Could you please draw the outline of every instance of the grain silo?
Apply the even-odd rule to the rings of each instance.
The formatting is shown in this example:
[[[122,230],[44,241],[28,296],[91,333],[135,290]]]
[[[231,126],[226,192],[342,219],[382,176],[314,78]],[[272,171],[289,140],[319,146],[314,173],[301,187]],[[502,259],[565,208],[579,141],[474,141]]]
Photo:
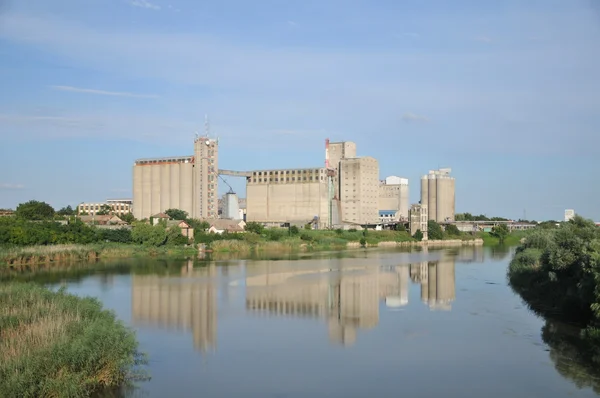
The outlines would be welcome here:
[[[429,219],[438,222],[454,221],[455,212],[455,178],[450,176],[451,169],[445,167],[444,169],[432,170],[426,175],[421,178],[421,204],[426,205],[428,209]]]

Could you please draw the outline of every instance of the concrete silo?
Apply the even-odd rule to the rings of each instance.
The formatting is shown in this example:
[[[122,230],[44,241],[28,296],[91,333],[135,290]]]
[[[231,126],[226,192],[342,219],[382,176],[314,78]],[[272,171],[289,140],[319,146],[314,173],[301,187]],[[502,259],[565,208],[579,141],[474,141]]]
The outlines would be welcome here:
[[[455,214],[455,179],[450,176],[451,169],[447,168],[446,169],[432,170],[426,175],[421,178],[421,204],[426,205],[428,209],[429,219],[438,222],[453,221]]]
[[[239,203],[238,196],[233,192],[231,191],[225,194],[224,201],[223,218],[232,219],[236,220],[240,219],[239,212]]]

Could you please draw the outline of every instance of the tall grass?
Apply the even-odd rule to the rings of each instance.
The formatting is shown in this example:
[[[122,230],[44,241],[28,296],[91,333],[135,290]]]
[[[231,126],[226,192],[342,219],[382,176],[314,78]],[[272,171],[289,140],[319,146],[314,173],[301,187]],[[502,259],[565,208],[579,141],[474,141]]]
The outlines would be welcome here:
[[[137,344],[134,333],[117,320],[112,312],[103,310],[98,300],[91,298],[80,298],[61,291],[54,292],[34,284],[9,283],[0,285],[0,397],[76,397],[85,396],[104,388],[112,388],[145,376],[138,367],[144,362],[137,350]]]

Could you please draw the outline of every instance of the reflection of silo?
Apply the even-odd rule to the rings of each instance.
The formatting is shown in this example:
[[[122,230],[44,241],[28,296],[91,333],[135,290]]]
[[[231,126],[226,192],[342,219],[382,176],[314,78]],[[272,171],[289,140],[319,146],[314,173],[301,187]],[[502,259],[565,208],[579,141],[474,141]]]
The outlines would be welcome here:
[[[437,285],[437,299],[439,302],[448,303],[455,299],[455,261],[440,261],[437,265],[436,283]]]
[[[349,346],[354,344],[356,339],[356,329],[352,326],[343,325],[338,322],[334,320],[330,320],[328,324],[329,338],[332,343],[340,344],[345,346]]]
[[[437,263],[428,263],[428,301],[430,306],[436,303],[437,297]]]
[[[421,262],[419,265],[419,269],[421,289],[421,299],[423,302],[427,302],[429,298],[428,277],[428,263],[426,262]]]

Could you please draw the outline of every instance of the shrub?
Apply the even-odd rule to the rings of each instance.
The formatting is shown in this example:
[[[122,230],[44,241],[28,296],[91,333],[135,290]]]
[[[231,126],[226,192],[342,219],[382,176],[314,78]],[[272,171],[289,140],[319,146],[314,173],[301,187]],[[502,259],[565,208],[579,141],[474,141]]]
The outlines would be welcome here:
[[[65,293],[63,289],[55,293],[36,284],[0,284],[0,392],[0,396],[12,397],[37,396],[88,396],[101,388],[113,388],[143,376],[135,367],[143,362],[138,350],[134,332],[117,320],[113,312],[103,310],[99,301],[92,298],[81,298]]]

